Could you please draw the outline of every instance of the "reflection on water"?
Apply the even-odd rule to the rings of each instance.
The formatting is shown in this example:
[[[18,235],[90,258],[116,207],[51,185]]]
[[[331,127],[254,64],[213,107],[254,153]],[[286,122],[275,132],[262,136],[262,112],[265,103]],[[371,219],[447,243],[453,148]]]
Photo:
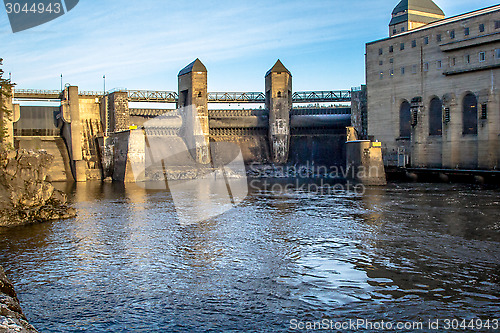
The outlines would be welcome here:
[[[27,316],[41,332],[110,332],[263,331],[287,331],[292,318],[304,321],[330,318],[337,321],[361,318],[374,321],[427,320],[437,318],[497,318],[500,302],[500,253],[499,192],[467,186],[402,184],[370,189],[363,195],[346,192],[324,194],[290,191],[282,193],[254,189],[247,199],[236,208],[204,222],[185,226],[179,223],[171,195],[164,191],[149,191],[133,185],[101,184],[71,185],[66,189],[79,215],[73,219],[0,231],[0,261],[14,282]]]

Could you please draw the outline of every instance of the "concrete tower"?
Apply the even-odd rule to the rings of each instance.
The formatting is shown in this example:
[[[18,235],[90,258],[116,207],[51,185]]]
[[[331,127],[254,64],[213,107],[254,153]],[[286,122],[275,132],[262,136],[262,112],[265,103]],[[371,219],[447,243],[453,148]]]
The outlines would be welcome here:
[[[207,78],[207,69],[199,59],[197,59],[191,63],[179,72],[178,77],[178,104],[177,106],[180,111],[183,118],[184,138],[193,158],[197,163],[206,164],[210,163],[209,136],[208,103]]]
[[[290,142],[290,112],[292,108],[292,75],[279,59],[274,66],[267,72],[265,81],[266,101],[266,107],[269,111],[269,138],[272,162],[282,164],[287,162],[288,158]]]
[[[391,37],[398,34],[418,28],[425,25],[445,18],[445,13],[431,0],[401,0],[399,4],[395,8],[392,13],[392,19],[389,25],[389,34]]]
[[[68,146],[69,156],[72,161],[71,166],[74,178],[78,182],[84,182],[87,180],[86,175],[86,162],[83,158],[83,128],[80,111],[80,100],[78,86],[69,86],[64,90],[63,99],[61,102],[62,115],[65,122],[69,123],[69,127],[63,128],[63,136],[66,140]]]

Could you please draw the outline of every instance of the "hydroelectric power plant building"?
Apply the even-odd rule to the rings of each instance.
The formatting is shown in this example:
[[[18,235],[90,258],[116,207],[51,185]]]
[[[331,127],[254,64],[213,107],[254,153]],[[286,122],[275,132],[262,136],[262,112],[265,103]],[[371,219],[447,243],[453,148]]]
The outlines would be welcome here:
[[[409,166],[415,168],[496,170],[500,165],[500,4],[446,19],[439,7],[432,0],[402,0],[394,9],[389,27],[389,37],[366,44],[367,122],[367,136],[383,142],[384,162],[387,166]]]

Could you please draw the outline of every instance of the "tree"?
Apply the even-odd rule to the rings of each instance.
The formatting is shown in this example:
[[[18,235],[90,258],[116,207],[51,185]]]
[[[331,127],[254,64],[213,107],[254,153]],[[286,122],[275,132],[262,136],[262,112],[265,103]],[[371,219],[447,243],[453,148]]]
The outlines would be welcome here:
[[[8,136],[5,120],[9,121],[11,116],[12,111],[8,109],[6,105],[6,101],[11,98],[12,92],[12,87],[14,86],[9,79],[4,79],[3,76],[4,72],[1,67],[0,68],[0,143],[4,142],[6,137]],[[4,59],[0,58],[0,66],[3,64],[3,60]]]

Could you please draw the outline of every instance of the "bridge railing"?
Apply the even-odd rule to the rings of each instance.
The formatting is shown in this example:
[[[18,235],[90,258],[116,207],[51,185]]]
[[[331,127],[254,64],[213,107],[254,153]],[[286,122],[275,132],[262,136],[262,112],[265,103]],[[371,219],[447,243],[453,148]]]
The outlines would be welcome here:
[[[292,101],[297,103],[298,102],[351,102],[351,90],[343,90],[341,91],[315,91],[297,92],[293,93],[292,97]]]
[[[342,90],[340,91],[315,91],[297,92],[293,93],[292,100],[295,103],[309,103],[332,102],[350,102],[351,98],[351,90]],[[208,103],[265,103],[265,94],[261,92],[208,92]],[[178,94],[172,91],[158,91],[136,90],[129,90],[128,94],[130,101],[141,102],[177,102]]]
[[[178,98],[177,92],[171,91],[161,91],[139,90],[128,90],[128,96],[130,101],[135,102],[163,102],[176,103]]]
[[[208,102],[212,102],[222,103],[241,102],[265,103],[265,94],[261,92],[208,92]]]
[[[18,95],[33,96],[47,96],[60,95],[62,91],[56,90],[46,90],[26,89],[15,89],[14,92],[14,96]],[[102,96],[104,92],[100,91],[80,91],[78,92],[80,96]]]
[[[291,100],[295,103],[326,103],[347,102],[351,102],[351,90],[341,90],[337,91],[316,91],[294,92]],[[261,92],[208,92],[208,103],[265,103],[265,94]],[[176,103],[178,99],[178,94],[174,91],[133,90],[126,90],[120,89],[120,91],[126,91],[130,102],[151,102]],[[57,90],[16,89],[14,94],[26,97],[36,97],[59,96],[61,92]],[[80,91],[78,95],[85,96],[103,96],[103,91]]]
[[[26,89],[15,89],[14,92],[14,96],[18,94],[25,95],[58,95],[62,92],[58,90],[46,90]]]
[[[101,91],[79,91],[79,95],[82,96],[102,96],[103,94],[103,92]]]

